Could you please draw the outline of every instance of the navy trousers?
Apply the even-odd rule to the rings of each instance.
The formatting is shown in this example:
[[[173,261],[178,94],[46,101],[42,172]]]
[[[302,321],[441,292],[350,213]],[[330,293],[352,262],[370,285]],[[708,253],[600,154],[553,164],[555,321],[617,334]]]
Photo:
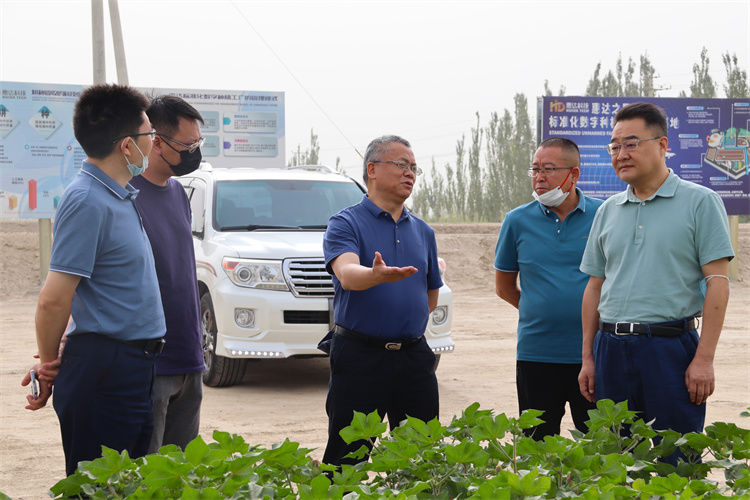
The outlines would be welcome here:
[[[434,369],[435,356],[424,338],[417,343],[402,350],[391,351],[334,334],[331,348],[329,390],[326,403],[326,410],[329,417],[329,437],[323,459],[324,463],[335,465],[358,463],[358,460],[344,459],[345,454],[358,450],[365,442],[360,441],[347,445],[340,436],[339,431],[351,424],[354,410],[367,414],[377,409],[381,418],[387,415],[391,430],[409,415],[427,422],[438,416],[439,410],[438,387]]]
[[[518,360],[516,364],[516,379],[519,407],[519,414],[525,410],[530,409],[541,410],[545,412],[540,418],[546,422],[535,427],[524,430],[524,434],[537,440],[541,440],[548,435],[560,435],[561,421],[565,413],[566,402],[570,404],[571,414],[576,429],[584,433],[589,432],[585,422],[589,421],[588,410],[597,407],[581,395],[578,380],[581,364],[568,364],[522,361]]]
[[[101,334],[71,335],[66,344],[59,373],[54,385],[53,404],[59,420],[66,463],[66,475],[75,473],[80,461],[91,461],[101,456],[103,445],[118,451],[127,450],[131,458],[143,457],[147,452],[153,427],[153,390],[155,354],[137,347],[114,341]]]
[[[683,434],[690,432],[702,432],[705,419],[706,404],[697,405],[691,402],[685,382],[685,372],[695,355],[699,339],[697,330],[690,330],[677,337],[663,337],[643,335],[629,335],[619,336],[613,333],[598,332],[594,342],[595,376],[595,390],[597,399],[610,399],[616,402],[628,400],[628,409],[639,412],[638,417],[647,422],[654,419],[653,427],[657,430],[671,429]],[[677,459],[684,456],[679,451],[663,461],[676,465]]]

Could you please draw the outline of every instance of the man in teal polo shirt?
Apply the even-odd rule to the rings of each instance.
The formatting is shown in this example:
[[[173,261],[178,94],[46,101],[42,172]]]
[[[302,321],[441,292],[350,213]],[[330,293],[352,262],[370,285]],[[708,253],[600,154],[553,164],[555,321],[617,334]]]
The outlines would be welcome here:
[[[580,269],[590,277],[583,299],[583,359],[579,380],[581,393],[591,401],[598,399],[627,400],[630,409],[637,411],[644,421],[654,420],[654,429],[671,429],[681,433],[702,431],[707,400],[714,390],[713,358],[722,328],[729,295],[728,262],[734,255],[730,243],[727,216],[720,197],[709,189],[680,179],[666,166],[665,154],[668,150],[667,121],[663,110],[650,103],[635,103],[619,109],[608,148],[616,174],[629,185],[627,190],[608,199],[599,210],[593,224]],[[695,317],[702,315],[700,338]],[[679,452],[665,460],[675,465]]]
[[[544,423],[524,432],[540,441],[544,436],[559,434],[561,421],[568,402],[576,429],[587,432],[588,410],[595,406],[580,394],[577,378],[581,367],[581,301],[588,278],[579,268],[587,237],[596,212],[602,201],[584,196],[576,186],[579,177],[580,155],[578,147],[573,141],[563,138],[550,138],[541,143],[535,154],[529,173],[536,200],[510,211],[503,221],[496,248],[495,269],[497,295],[519,310],[516,375],[519,412],[529,409],[543,410]],[[520,272],[520,288],[516,282]]]

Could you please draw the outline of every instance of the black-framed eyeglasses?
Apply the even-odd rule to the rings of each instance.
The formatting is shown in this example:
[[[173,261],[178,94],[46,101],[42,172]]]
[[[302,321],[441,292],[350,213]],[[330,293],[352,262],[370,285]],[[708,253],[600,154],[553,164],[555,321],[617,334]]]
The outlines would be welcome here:
[[[188,152],[192,153],[199,148],[204,144],[206,139],[202,137],[197,141],[191,145],[185,144],[170,137],[162,134],[157,134],[162,138],[174,143],[182,146],[186,148]],[[170,145],[171,148],[177,150]]]
[[[621,143],[611,143],[606,146],[607,150],[610,155],[617,155],[623,150],[626,152],[631,152],[637,150],[640,142],[660,139],[662,136],[643,139],[632,139],[624,141],[620,144]]]
[[[540,173],[544,173],[547,177],[553,175],[555,171],[560,170],[569,170],[576,167],[551,167],[537,168],[533,167],[526,170],[529,177],[537,177]]]
[[[404,171],[409,170],[418,176],[422,174],[422,169],[415,165],[411,165],[406,162],[394,161],[388,161],[382,160],[384,161],[372,161],[372,163],[390,163],[396,165],[400,170]]]
[[[113,144],[117,143],[120,140],[129,137],[137,137],[147,135],[151,135],[152,141],[156,134],[156,133],[155,129],[153,129],[149,132],[132,134],[128,134],[117,138],[113,140]]]

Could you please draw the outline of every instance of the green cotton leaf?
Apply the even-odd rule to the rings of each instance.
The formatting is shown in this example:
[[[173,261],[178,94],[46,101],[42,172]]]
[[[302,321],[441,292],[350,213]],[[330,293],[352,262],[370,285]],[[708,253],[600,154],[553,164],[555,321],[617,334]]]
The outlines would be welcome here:
[[[177,463],[165,457],[159,457],[155,456],[150,458],[149,462],[140,469],[145,483],[153,487],[174,489],[183,486],[188,475],[193,471],[193,467],[189,464],[185,463]]]
[[[315,499],[324,498],[331,498],[328,494],[331,482],[325,475],[321,474],[313,479],[310,483],[311,489],[312,489],[311,494],[312,494],[311,498]]]
[[[367,446],[363,444],[360,448],[356,450],[345,455],[344,458],[349,458],[357,460],[361,460],[368,454],[370,450]]]
[[[379,438],[386,432],[387,424],[383,422],[376,410],[365,416],[365,414],[360,412],[354,411],[352,423],[350,426],[346,427],[340,431],[340,435],[347,444],[360,440],[374,441]]]
[[[568,449],[562,458],[562,464],[571,469],[577,469],[582,468],[582,465],[587,458],[582,447],[578,446]],[[592,457],[588,457],[589,460]]]
[[[528,429],[539,425],[545,422],[539,418],[544,412],[540,410],[530,409],[528,410],[524,410],[521,415],[517,421],[520,429]]]
[[[392,460],[397,459],[403,463],[403,467],[408,467],[410,459],[418,455],[420,449],[416,444],[410,443],[402,438],[398,437],[393,440],[383,440],[380,444],[381,451],[384,456]]]
[[[640,491],[646,492],[654,495],[658,495],[662,496],[666,494],[679,494],[688,484],[688,479],[681,477],[673,473],[666,477],[657,476],[652,478],[648,484],[644,484]]]
[[[266,451],[261,457],[264,463],[268,466],[275,467],[281,469],[287,469],[293,466],[303,466],[311,461],[307,455],[310,450],[304,449],[299,449],[299,443],[291,441],[287,438],[284,442],[274,444],[271,449]]]
[[[508,473],[507,480],[513,495],[519,495],[525,498],[529,497],[542,495],[550,489],[551,485],[551,479],[546,476],[539,476],[539,470],[535,468],[530,471],[519,471],[518,475],[512,473]]]
[[[653,428],[651,423],[645,423],[642,419],[638,419],[631,425],[630,430],[631,439],[651,439],[657,435],[657,432]]]
[[[102,446],[102,457],[87,463],[88,464],[79,467],[83,473],[101,483],[106,483],[111,476],[125,470],[133,468],[134,462],[129,458],[128,451],[124,450],[120,453],[115,450]]]
[[[64,497],[75,497],[82,492],[82,486],[86,484],[94,484],[94,479],[84,475],[79,469],[75,473],[63,479],[50,488],[50,491],[57,497],[61,496]]]
[[[473,427],[480,418],[484,416],[488,416],[492,414],[491,410],[479,410],[480,404],[475,402],[462,411],[461,417],[454,417],[451,426],[462,427]]]
[[[704,451],[709,448],[718,448],[719,444],[717,440],[713,439],[702,433],[690,432],[682,436],[686,442],[681,447],[682,451],[687,454],[690,453],[698,455],[702,455]]]
[[[199,436],[188,444],[185,450],[185,457],[188,462],[195,466],[205,463],[204,460],[209,454],[210,450],[208,446],[200,436]]]
[[[482,466],[489,460],[489,454],[478,445],[470,441],[464,441],[456,445],[450,445],[446,446],[445,451],[446,459],[450,465],[461,464],[473,464],[477,466]]]
[[[435,418],[426,423],[419,419],[411,417],[407,417],[406,421],[400,426],[395,429],[391,432],[391,436],[402,436],[413,441],[418,444],[423,448],[427,448],[443,439],[446,432],[446,427],[442,426],[437,418]]]
[[[222,449],[233,453],[246,454],[249,450],[249,446],[242,437],[236,434],[231,435],[227,432],[214,430],[212,437],[221,448]]]
[[[202,500],[204,499],[209,500],[216,499],[216,500],[225,498],[217,489],[212,487],[208,487],[201,489],[196,489],[186,486],[180,499],[183,500]]]
[[[500,488],[488,482],[482,482],[469,498],[477,500],[510,500],[511,496],[511,492],[510,488]]]
[[[353,466],[343,465],[341,472],[334,472],[333,477],[333,484],[345,486],[353,485],[361,483],[367,476],[367,472]]]
[[[626,465],[633,465],[634,463],[633,459],[628,456],[614,453],[604,456],[601,464],[596,471],[598,475],[608,479],[612,482],[618,483],[622,483],[626,480],[627,474]]]
[[[597,409],[588,410],[588,414],[590,418],[589,426],[589,430],[596,430],[603,427],[608,428],[620,427],[624,423],[632,423],[637,413],[637,412],[627,410],[627,400],[616,404],[612,400],[606,399],[597,401]]]
[[[511,427],[511,424],[508,418],[505,414],[501,414],[495,417],[489,416],[484,416],[479,418],[476,423],[471,432],[473,439],[478,442],[485,441],[502,440]]]

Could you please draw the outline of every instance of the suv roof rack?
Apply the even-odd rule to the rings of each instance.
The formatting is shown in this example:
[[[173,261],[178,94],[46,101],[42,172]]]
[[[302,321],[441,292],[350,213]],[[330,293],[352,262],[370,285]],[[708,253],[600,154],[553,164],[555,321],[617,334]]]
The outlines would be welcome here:
[[[287,169],[298,169],[312,171],[318,171],[330,173],[336,173],[334,170],[327,166],[323,165],[297,165],[295,166],[288,166]]]

